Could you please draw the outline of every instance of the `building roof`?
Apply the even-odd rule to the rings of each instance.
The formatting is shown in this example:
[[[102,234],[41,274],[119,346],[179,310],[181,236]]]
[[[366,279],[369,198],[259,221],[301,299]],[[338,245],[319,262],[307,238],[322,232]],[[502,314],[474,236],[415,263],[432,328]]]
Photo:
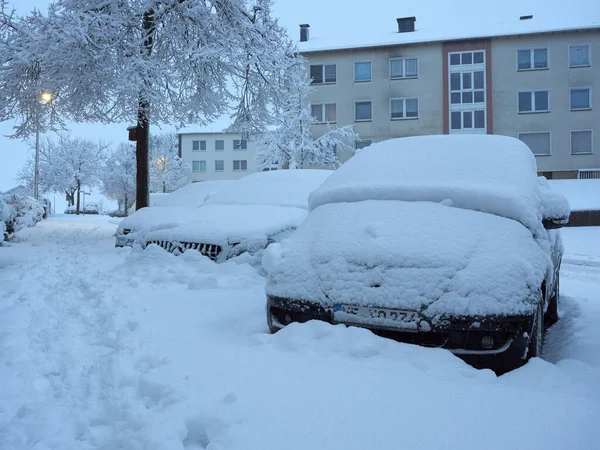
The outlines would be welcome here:
[[[300,52],[308,52],[454,40],[600,28],[600,2],[596,0],[575,0],[568,2],[556,0],[510,0],[483,2],[479,0],[463,0],[459,2],[451,2],[444,0],[422,0],[414,2],[391,0],[375,0],[369,3],[340,0],[304,0],[300,2],[292,0],[280,0],[274,6],[275,12],[280,18],[280,24],[286,28],[293,39],[299,39],[299,24],[310,24],[310,30],[308,42],[298,42]],[[396,18],[416,16],[415,32],[399,33]],[[521,16],[534,16],[527,20],[520,20]]]

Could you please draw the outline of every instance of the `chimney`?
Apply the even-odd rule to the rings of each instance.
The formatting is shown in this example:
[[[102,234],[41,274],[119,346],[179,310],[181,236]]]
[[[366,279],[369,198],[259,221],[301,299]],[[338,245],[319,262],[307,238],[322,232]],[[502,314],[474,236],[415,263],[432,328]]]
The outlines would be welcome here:
[[[397,18],[398,27],[398,31],[399,33],[410,32],[414,32],[415,30],[415,25],[416,17],[412,16],[413,17]]]
[[[300,27],[300,42],[304,42],[308,41],[309,37],[309,31],[310,25],[308,24],[301,24]]]

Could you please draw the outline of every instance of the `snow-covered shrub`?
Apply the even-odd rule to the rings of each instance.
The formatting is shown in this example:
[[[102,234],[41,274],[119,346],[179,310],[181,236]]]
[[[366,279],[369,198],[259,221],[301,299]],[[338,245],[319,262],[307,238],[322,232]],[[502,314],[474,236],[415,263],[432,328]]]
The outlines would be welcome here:
[[[2,196],[0,196],[0,243],[7,237],[8,233],[8,224],[12,223],[17,214],[15,209],[9,204],[5,202]]]
[[[16,232],[23,228],[35,226],[37,222],[42,220],[44,213],[44,208],[42,203],[32,197],[14,194],[10,195],[4,195],[3,199],[15,212],[13,219],[7,222],[7,232],[12,233]]]

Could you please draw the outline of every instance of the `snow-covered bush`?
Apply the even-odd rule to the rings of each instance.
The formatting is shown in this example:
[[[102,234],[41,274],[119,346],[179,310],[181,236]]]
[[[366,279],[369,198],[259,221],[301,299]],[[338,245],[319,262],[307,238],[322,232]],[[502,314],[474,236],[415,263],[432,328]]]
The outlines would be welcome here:
[[[3,200],[14,212],[12,219],[6,221],[6,232],[10,234],[18,231],[23,228],[35,226],[37,222],[42,220],[44,213],[44,208],[42,203],[32,197],[14,194],[10,195],[4,195]]]
[[[0,196],[0,244],[7,237],[8,233],[8,229],[7,225],[13,221],[17,214],[15,209],[9,204],[5,202],[2,196]]]

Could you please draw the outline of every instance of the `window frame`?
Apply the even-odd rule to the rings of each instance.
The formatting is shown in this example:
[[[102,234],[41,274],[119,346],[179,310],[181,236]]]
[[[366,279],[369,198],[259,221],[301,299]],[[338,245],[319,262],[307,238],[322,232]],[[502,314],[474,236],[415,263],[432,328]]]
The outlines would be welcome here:
[[[592,58],[591,43],[578,43],[574,44],[569,44],[568,55],[568,67],[570,68],[574,68],[591,67],[592,65]],[[580,47],[582,46],[586,46],[588,50],[588,64],[584,65],[572,65],[571,62],[571,49],[574,47]]]
[[[311,74],[312,67],[317,66],[321,66],[321,70],[322,82],[314,82],[312,76],[310,79],[310,85],[329,85],[336,84],[337,82],[337,63],[322,63],[318,64],[310,64],[309,67],[309,77]],[[330,82],[325,81],[325,66],[334,66],[335,68],[335,81],[328,81]]]
[[[325,121],[327,120],[322,121],[318,121],[314,122],[315,125],[319,124],[333,124],[337,123],[337,102],[318,102],[312,103],[311,101],[310,105],[312,110],[312,106],[320,106],[323,119],[327,118],[326,117],[326,105],[334,105],[335,107],[335,112],[336,120],[331,122]],[[312,115],[312,111],[311,109],[311,113]]]
[[[537,89],[535,90],[525,90],[517,92],[517,111],[519,115],[524,114],[540,114],[547,113],[551,112],[551,96],[550,89]],[[535,92],[548,92],[548,110],[535,110]],[[531,99],[532,111],[520,111],[519,98],[520,94],[524,93],[528,93],[531,95]]]
[[[214,160],[215,172],[223,172],[225,171],[225,167],[224,160]],[[222,169],[217,169],[217,162],[221,162],[222,164]]]
[[[373,140],[371,139],[359,139],[355,141],[355,151],[357,151],[369,146],[373,144]],[[360,147],[359,149],[358,144],[360,142],[369,142],[369,144],[368,144],[363,147]]]
[[[521,135],[530,134],[548,134],[549,138],[549,153],[545,154],[536,154],[530,149],[535,157],[543,157],[552,156],[552,132],[549,130],[545,131],[539,131],[523,132],[519,132],[517,136],[519,140],[520,140]],[[524,141],[521,142],[525,143]]]
[[[367,83],[372,82],[373,76],[373,61],[371,60],[358,60],[360,61],[355,61],[353,64],[353,82],[362,84],[363,83]],[[357,80],[356,77],[356,64],[364,64],[367,63],[370,65],[370,75],[368,80]]]
[[[214,150],[220,152],[225,150],[225,140],[223,139],[215,139],[215,143]],[[222,142],[223,146],[221,149],[219,149],[217,148],[217,144],[218,142]]]
[[[577,130],[571,130],[570,133],[570,154],[574,156],[587,155],[592,155],[594,154],[594,150],[593,129],[581,129]],[[590,147],[591,151],[586,153],[573,153],[573,145],[572,139],[573,133],[577,133],[578,132],[590,132]]]
[[[389,58],[388,68],[389,80],[415,79],[419,78],[420,68],[420,62],[417,56],[408,57],[410,56],[404,56],[402,57],[393,57]],[[406,76],[406,60],[412,60],[414,59],[417,63],[417,74],[414,76]],[[392,76],[392,61],[402,61],[403,71],[403,75],[400,77],[396,77]]]
[[[353,102],[354,106],[354,121],[357,122],[372,122],[373,120],[373,101],[369,99],[364,99],[366,100],[356,100]],[[357,116],[357,104],[360,103],[368,103],[366,102],[370,103],[370,118],[368,119],[358,119]]]
[[[232,168],[233,172],[246,172],[248,169],[248,160],[246,159],[242,160],[233,160],[232,163]],[[246,169],[242,168],[242,163],[245,162],[246,164]],[[237,169],[235,168],[236,162],[239,163],[239,168]]]
[[[416,97],[393,97],[389,99],[389,112],[390,120],[394,121],[399,120],[417,120],[420,118],[419,111],[420,110],[419,105],[419,100],[418,96]],[[406,112],[406,100],[417,100],[417,116],[413,117],[407,117]],[[392,101],[402,101],[403,105],[403,117],[398,117],[396,118],[392,117]]]
[[[248,149],[248,141],[247,139],[243,139],[239,138],[241,139],[234,139],[233,142],[233,150],[238,151],[244,151]],[[236,147],[236,142],[239,142],[240,147]],[[245,146],[242,146],[243,143],[245,143]]]
[[[192,172],[197,173],[202,172],[206,172],[207,165],[206,162],[208,161],[204,160],[192,160]],[[198,163],[198,170],[194,170],[193,165],[194,167],[194,163]],[[201,163],[204,163],[204,169],[201,168]]]
[[[592,87],[590,86],[579,86],[577,87],[570,87],[569,90],[569,110],[572,111],[588,111],[592,110]],[[571,94],[573,90],[584,90],[582,89],[586,89],[588,90],[588,94],[589,104],[587,108],[573,108],[572,105]]]
[[[516,70],[519,72],[537,71],[544,70],[550,70],[550,56],[549,47],[534,47],[516,48]],[[534,50],[546,50],[546,67],[540,68],[534,68]],[[530,55],[530,59],[532,67],[527,69],[519,68],[519,60],[518,56],[520,51],[529,51]]]

